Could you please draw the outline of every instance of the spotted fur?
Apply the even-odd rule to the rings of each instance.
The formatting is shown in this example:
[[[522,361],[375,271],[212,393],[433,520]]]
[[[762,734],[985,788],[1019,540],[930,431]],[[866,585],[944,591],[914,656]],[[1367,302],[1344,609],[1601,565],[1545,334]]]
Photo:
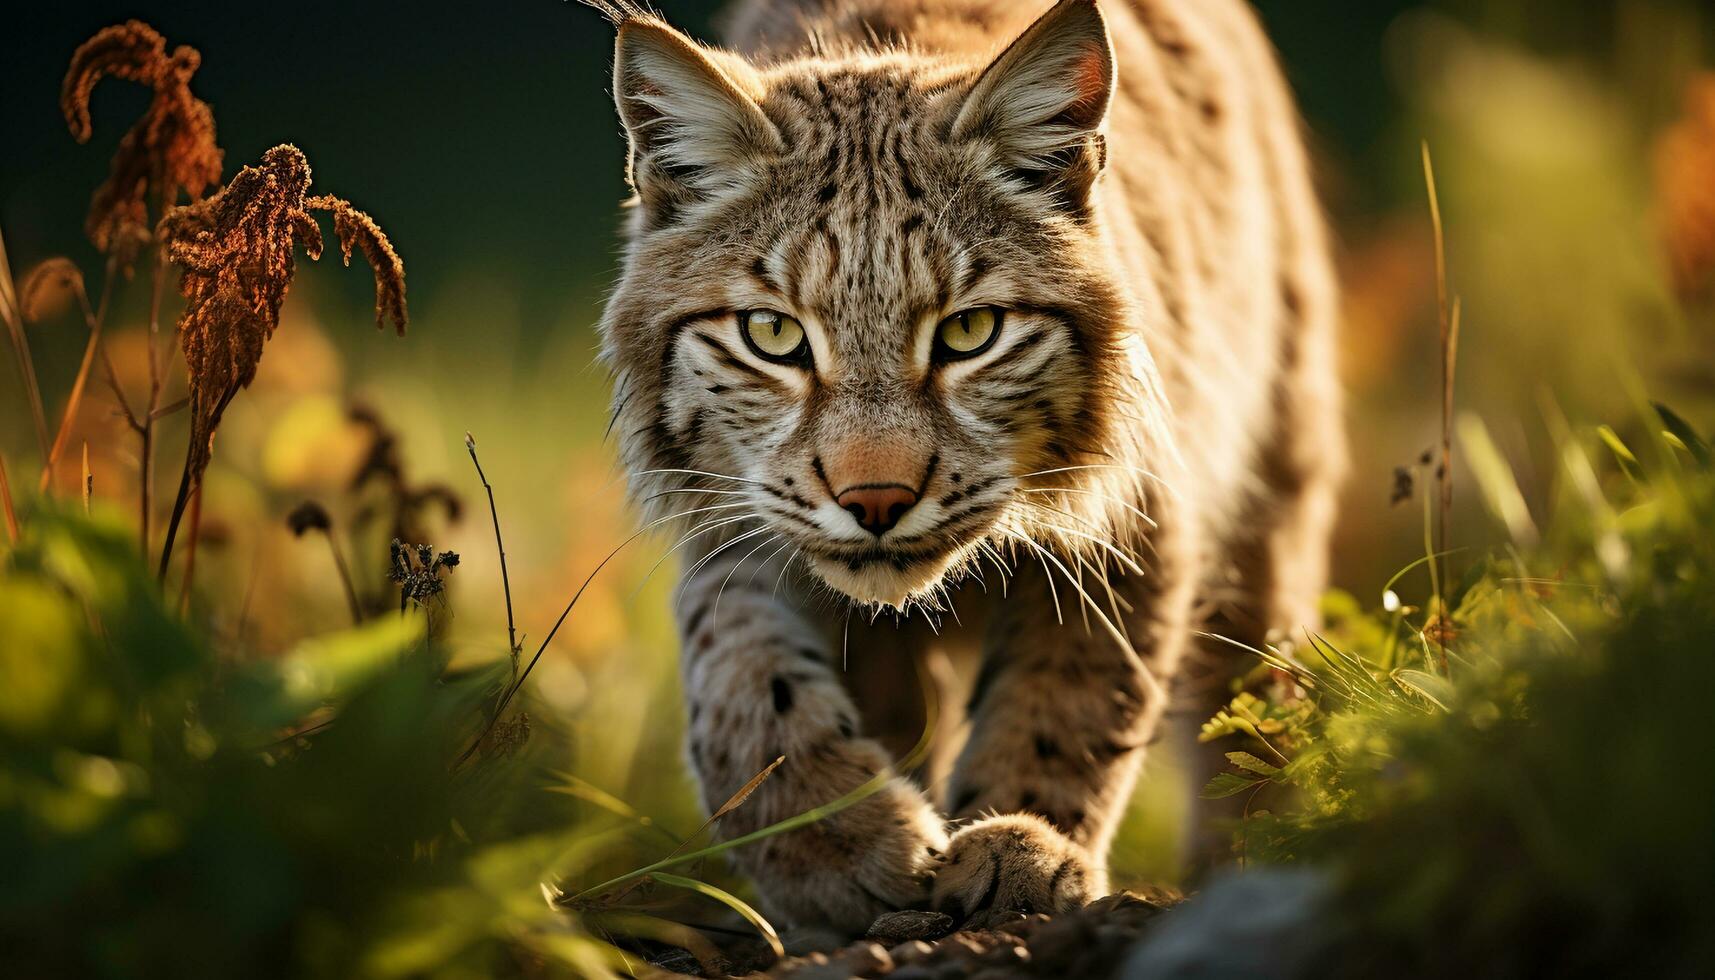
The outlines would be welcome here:
[[[937,645],[982,647],[966,742],[941,790],[951,828],[917,783],[894,773],[881,793],[824,821],[737,852],[774,913],[792,921],[860,931],[878,911],[932,902],[967,916],[998,902],[1053,911],[1104,891],[1106,850],[1195,628],[1211,620],[1241,642],[1314,622],[1343,451],[1332,362],[1334,282],[1290,98],[1252,13],[1236,0],[740,0],[728,20],[727,49],[704,46],[627,3],[601,3],[619,23],[614,92],[629,138],[632,205],[624,267],[603,319],[605,355],[615,374],[615,427],[635,495],[651,521],[675,528],[685,565],[679,599],[691,763],[711,809],[779,755],[787,763],[720,828],[731,837],[829,801],[889,768],[897,731],[919,715],[909,668]],[[979,306],[1005,311],[994,347],[969,360],[935,361],[934,333],[944,317]],[[745,343],[741,312],[779,310],[802,322],[809,350],[798,364],[773,363]],[[841,499],[872,486],[913,502],[883,534],[863,525]]]

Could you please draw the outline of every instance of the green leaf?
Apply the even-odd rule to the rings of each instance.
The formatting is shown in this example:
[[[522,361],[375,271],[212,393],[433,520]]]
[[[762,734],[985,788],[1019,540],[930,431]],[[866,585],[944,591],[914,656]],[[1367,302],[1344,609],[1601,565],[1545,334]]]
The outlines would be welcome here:
[[[1715,460],[1715,453],[1708,442],[1685,419],[1660,402],[1653,404],[1654,409],[1660,416],[1667,429],[1667,434],[1689,453],[1700,468],[1709,469]]]
[[[1208,800],[1215,800],[1228,798],[1268,782],[1266,779],[1256,779],[1233,773],[1220,773],[1211,779],[1200,794],[1201,798]]]
[[[1597,427],[1598,436],[1614,455],[1627,476],[1636,481],[1641,479],[1641,465],[1636,457],[1610,426],[1604,424]]]
[[[693,879],[655,871],[651,876],[660,883],[696,892],[726,904],[757,928],[766,940],[777,957],[784,957],[785,952],[776,930],[760,913],[737,897],[713,885]]]
[[[1226,757],[1230,763],[1243,770],[1272,779],[1282,771],[1279,767],[1272,765],[1250,753],[1242,751],[1225,752]]]
[[[1445,712],[1455,697],[1454,687],[1444,678],[1417,669],[1399,669],[1392,674],[1392,678],[1400,685],[1432,702]]]
[[[231,720],[240,726],[273,730],[298,720],[316,708],[347,696],[388,669],[421,645],[425,623],[420,617],[386,617],[377,619],[361,627],[305,641],[284,658],[257,664],[235,677],[231,685],[227,708],[236,714]]]
[[[1490,511],[1507,529],[1513,542],[1527,547],[1534,546],[1539,539],[1539,534],[1512,468],[1494,442],[1485,423],[1474,413],[1466,412],[1459,416],[1457,426],[1466,464],[1475,477],[1484,502]]]

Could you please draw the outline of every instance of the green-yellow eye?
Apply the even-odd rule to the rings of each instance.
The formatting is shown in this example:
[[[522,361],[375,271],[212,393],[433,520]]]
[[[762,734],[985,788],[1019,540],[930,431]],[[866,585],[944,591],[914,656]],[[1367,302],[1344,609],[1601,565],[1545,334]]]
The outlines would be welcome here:
[[[746,342],[758,356],[777,363],[808,364],[809,350],[806,334],[798,320],[779,312],[767,310],[752,310],[740,314],[740,326]]]
[[[935,346],[938,360],[956,360],[971,357],[986,351],[999,335],[1003,317],[1002,311],[994,307],[981,307],[958,313],[943,320],[937,327]]]

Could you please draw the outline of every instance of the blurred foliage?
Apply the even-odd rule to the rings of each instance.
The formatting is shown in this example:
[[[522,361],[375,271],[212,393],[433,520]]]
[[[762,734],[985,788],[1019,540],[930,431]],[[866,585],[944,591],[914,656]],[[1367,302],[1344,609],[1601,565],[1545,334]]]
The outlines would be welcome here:
[[[1715,754],[1708,702],[1715,675],[1715,475],[1708,443],[1684,418],[1658,407],[1628,440],[1607,428],[1560,439],[1563,486],[1541,542],[1468,563],[1458,583],[1414,609],[1389,590],[1381,610],[1365,613],[1349,595],[1329,599],[1330,632],[1310,638],[1293,659],[1265,650],[1286,677],[1268,698],[1245,694],[1205,727],[1205,738],[1228,740],[1233,767],[1206,787],[1206,796],[1250,794],[1251,809],[1238,828],[1235,847],[1247,862],[1318,862],[1336,871],[1339,975],[1494,976],[1593,974],[1700,976],[1715,953],[1715,793],[1707,763]],[[1508,509],[1510,474],[1490,473],[1484,487],[1497,516]]]
[[[52,512],[37,515],[0,576],[0,668],[9,688],[0,704],[0,854],[8,882],[0,894],[0,938],[12,976],[324,975],[328,976],[487,975],[500,971],[554,974],[603,970],[610,953],[543,901],[538,885],[545,874],[578,870],[600,838],[562,798],[539,792],[530,759],[491,760],[448,777],[455,739],[468,738],[489,673],[442,679],[432,668],[421,616],[396,616],[301,644],[284,658],[217,663],[205,641],[164,606],[136,558],[131,532],[115,522]]]
[[[610,270],[623,153],[605,85],[609,28],[569,7],[507,7],[474,32],[465,6],[286,5],[238,19],[201,0],[158,12],[164,29],[194,39],[210,58],[200,78],[221,114],[221,132],[240,158],[290,136],[312,147],[328,173],[362,189],[412,264],[413,338],[406,344],[339,327],[362,321],[368,285],[308,268],[247,397],[233,405],[210,473],[196,575],[182,616],[130,559],[135,534],[101,507],[135,508],[137,457],[107,392],[91,390],[70,443],[87,443],[97,508],[93,521],[34,494],[38,465],[11,352],[0,354],[0,449],[11,468],[26,537],[0,573],[0,948],[9,974],[571,974],[619,969],[606,928],[691,943],[661,917],[708,920],[651,883],[602,914],[552,911],[541,890],[574,892],[662,858],[702,820],[679,757],[670,565],[634,546],[598,578],[523,692],[531,738],[517,754],[448,774],[507,670],[501,576],[486,515],[458,520],[457,495],[479,500],[461,438],[472,429],[496,484],[520,631],[532,649],[577,582],[630,532],[604,438],[606,388],[591,360],[594,307]],[[1369,955],[1477,973],[1551,972],[1552,964],[1611,963],[1626,937],[1688,936],[1687,911],[1708,907],[1709,482],[1692,426],[1659,418],[1573,437],[1560,412],[1578,421],[1623,418],[1641,389],[1659,393],[1697,420],[1715,413],[1715,298],[1674,294],[1659,240],[1664,228],[1704,206],[1706,142],[1687,93],[1715,61],[1715,17],[1704,0],[1257,0],[1311,123],[1313,148],[1341,241],[1346,321],[1342,342],[1356,464],[1339,531],[1338,581],[1368,595],[1422,539],[1422,513],[1383,505],[1398,466],[1438,437],[1433,258],[1417,152],[1427,138],[1441,179],[1449,264],[1466,315],[1457,402],[1482,423],[1466,422],[1454,474],[1455,578],[1413,605],[1400,598],[1428,578],[1426,563],[1389,585],[1382,609],[1338,593],[1326,632],[1259,672],[1212,731],[1237,755],[1216,791],[1251,800],[1244,860],[1316,859],[1341,867]],[[21,270],[57,253],[94,273],[76,218],[106,170],[105,151],[76,150],[53,104],[70,48],[94,29],[132,13],[131,5],[43,7],[25,28],[0,40],[16,84],[0,90],[12,152],[0,159],[0,213]],[[1153,752],[1114,848],[1116,884],[1177,882],[1187,800],[1171,742]],[[456,550],[463,558],[430,610],[397,619],[387,544],[392,537]],[[122,387],[146,385],[145,283],[120,281],[106,341]],[[74,315],[29,328],[50,410],[63,397],[86,342]],[[349,618],[329,543],[347,558],[368,627],[331,632]],[[284,517],[310,499],[326,508],[328,540],[296,539]],[[707,36],[714,0],[667,0],[666,13]],[[508,180],[468,181],[446,194],[446,173],[488,173],[501,147]],[[1472,953],[1535,949],[1539,970]],[[52,486],[64,500],[76,496],[76,465],[62,465]],[[685,872],[743,894],[715,862]],[[182,445],[182,419],[162,419],[162,445]],[[98,123],[135,112],[123,103],[95,106]],[[1479,562],[1482,545],[1503,532],[1513,545]],[[423,74],[398,67],[426,60],[457,69]],[[1531,439],[1532,419],[1546,418],[1554,440]]]

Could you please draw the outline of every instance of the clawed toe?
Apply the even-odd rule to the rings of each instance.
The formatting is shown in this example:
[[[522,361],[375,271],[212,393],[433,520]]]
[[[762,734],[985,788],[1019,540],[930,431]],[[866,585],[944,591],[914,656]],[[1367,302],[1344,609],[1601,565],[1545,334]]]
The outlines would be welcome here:
[[[1053,913],[1086,905],[1098,875],[1087,853],[1040,817],[1028,814],[1014,814],[984,819],[954,834],[933,886],[932,907],[962,920],[992,909]]]

